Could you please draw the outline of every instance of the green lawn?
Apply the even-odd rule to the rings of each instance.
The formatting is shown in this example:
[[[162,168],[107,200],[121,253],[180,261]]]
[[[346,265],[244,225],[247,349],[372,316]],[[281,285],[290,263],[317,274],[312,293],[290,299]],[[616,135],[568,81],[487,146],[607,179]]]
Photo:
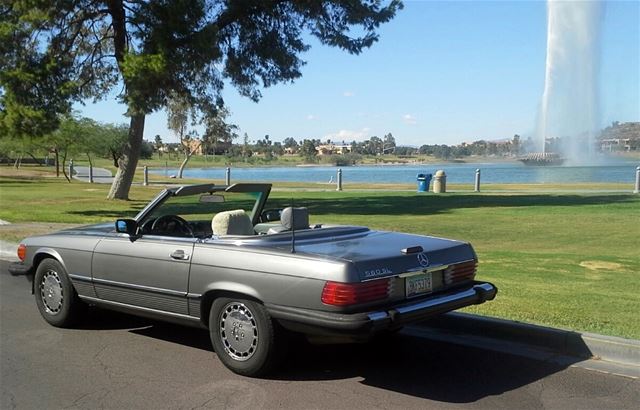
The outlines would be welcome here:
[[[640,195],[599,193],[585,194],[540,194],[521,186],[514,192],[473,193],[469,192],[442,195],[420,194],[408,191],[367,190],[357,191],[303,191],[286,184],[276,184],[269,207],[288,205],[293,197],[296,204],[309,206],[312,223],[344,223],[366,225],[374,228],[448,237],[470,241],[474,246],[480,259],[479,278],[495,283],[501,289],[496,300],[467,310],[476,313],[571,329],[640,339]],[[75,182],[70,184],[56,179],[0,177],[0,219],[15,222],[52,222],[87,223],[112,220],[117,216],[133,216],[161,188],[134,186],[130,201],[104,201],[109,186]]]

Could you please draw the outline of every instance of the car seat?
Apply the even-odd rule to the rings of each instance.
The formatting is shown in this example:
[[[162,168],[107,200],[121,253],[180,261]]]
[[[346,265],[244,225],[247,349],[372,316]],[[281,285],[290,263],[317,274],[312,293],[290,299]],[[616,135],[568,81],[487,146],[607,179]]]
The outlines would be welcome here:
[[[232,235],[254,235],[253,225],[251,220],[244,210],[237,210],[225,211],[216,214],[213,218],[211,223],[213,235],[217,236]]]
[[[287,207],[281,212],[280,226],[270,228],[267,233],[270,234],[294,230],[309,229],[309,213],[307,207],[295,207],[297,208]]]

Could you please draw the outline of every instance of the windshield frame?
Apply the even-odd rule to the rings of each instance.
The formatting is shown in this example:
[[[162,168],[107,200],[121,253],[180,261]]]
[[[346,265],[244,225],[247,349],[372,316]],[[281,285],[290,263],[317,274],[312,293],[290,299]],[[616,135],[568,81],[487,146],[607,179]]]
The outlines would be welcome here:
[[[238,183],[227,186],[223,185],[208,184],[188,185],[165,189],[158,194],[151,202],[136,215],[134,219],[137,223],[141,223],[144,219],[171,197],[178,196],[186,196],[199,195],[207,193],[226,192],[248,193],[255,192],[259,194],[252,209],[251,219],[254,226],[258,223],[262,211],[270,193],[272,185],[264,183]]]

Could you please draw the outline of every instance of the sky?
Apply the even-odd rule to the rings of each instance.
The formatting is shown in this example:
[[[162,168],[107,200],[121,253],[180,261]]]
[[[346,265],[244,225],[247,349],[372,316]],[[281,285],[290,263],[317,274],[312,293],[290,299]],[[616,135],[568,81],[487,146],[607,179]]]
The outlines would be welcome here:
[[[263,98],[257,103],[239,95],[230,84],[226,86],[223,97],[231,112],[229,120],[249,135],[250,142],[269,134],[271,141],[281,141],[288,137],[330,139],[336,142],[366,139],[392,133],[398,145],[455,144],[465,141],[507,139],[514,135],[533,136],[544,83],[547,27],[546,1],[405,1],[405,6],[394,19],[379,29],[380,40],[360,55],[350,55],[338,49],[326,47],[310,38],[311,50],[301,56],[307,63],[302,70],[302,77],[293,83],[279,84],[262,90]],[[600,121],[603,127],[614,121],[640,121],[640,1],[607,1],[602,21],[600,81],[601,106]],[[129,122],[124,115],[125,109],[112,93],[103,101],[74,106],[82,115],[102,122],[119,123]],[[166,113],[157,112],[147,116],[144,139],[151,140],[158,133],[166,143],[178,140],[166,127]]]

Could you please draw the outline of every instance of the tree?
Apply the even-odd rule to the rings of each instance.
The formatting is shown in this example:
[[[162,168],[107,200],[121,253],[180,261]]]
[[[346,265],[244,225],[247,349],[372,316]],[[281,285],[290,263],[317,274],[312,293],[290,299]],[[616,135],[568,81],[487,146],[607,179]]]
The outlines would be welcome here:
[[[383,141],[383,149],[382,154],[388,153],[392,153],[395,151],[396,145],[395,139],[391,133],[389,133],[384,136]]]
[[[399,156],[409,156],[414,155],[418,153],[418,149],[414,148],[415,147],[403,146],[396,146],[395,149],[394,153]]]
[[[44,165],[34,154],[34,153],[38,154],[42,152],[42,146],[38,144],[32,139],[27,137],[19,138],[4,138],[0,137],[0,159],[6,158],[8,164],[12,154],[15,155],[14,168],[19,169],[22,163],[22,160],[25,155],[30,156],[34,161],[40,165]]]
[[[213,0],[185,1],[115,0],[56,0],[42,1],[16,0],[1,3],[2,27],[0,31],[0,127],[11,129],[15,135],[36,130],[42,135],[56,126],[57,113],[68,113],[72,102],[90,98],[105,98],[115,86],[123,90],[119,98],[126,106],[130,122],[128,139],[108,198],[127,199],[140,153],[146,115],[166,106],[171,95],[177,95],[185,99],[201,113],[213,111],[222,104],[221,91],[226,81],[238,89],[241,94],[256,101],[262,96],[258,88],[299,79],[304,62],[298,55],[309,49],[307,32],[323,44],[338,47],[356,55],[378,40],[377,27],[391,19],[402,6],[400,0],[393,0],[384,7],[377,1],[351,0],[303,1],[253,0],[241,1]]]
[[[92,121],[92,127],[87,132],[84,140],[85,148],[87,155],[91,154],[95,154],[102,157],[111,157],[114,167],[119,167],[119,160],[123,154],[124,148],[127,142],[128,136],[128,126],[124,124],[100,124]]]
[[[145,140],[142,144],[141,149],[140,158],[143,159],[150,159],[153,157],[154,149],[154,144],[151,142]]]
[[[257,140],[255,145],[256,151],[264,155],[265,160],[271,160],[273,157],[273,153],[272,142],[269,135],[265,135],[263,139]]]
[[[184,155],[184,158],[180,166],[177,177],[181,179],[183,176],[184,169],[192,155],[199,149],[200,143],[195,140],[194,135],[188,132],[188,123],[192,111],[192,107],[187,100],[179,96],[174,96],[168,101],[167,118],[167,127],[174,132],[179,139],[179,146]]]
[[[214,156],[218,149],[218,145],[220,144],[228,150],[231,147],[232,141],[238,137],[238,126],[227,122],[227,118],[230,113],[226,107],[219,107],[216,111],[208,114],[204,120],[206,128],[205,132],[202,138],[202,143],[204,152],[207,153],[212,149]]]
[[[316,148],[319,144],[319,140],[314,140],[304,139],[301,144],[299,152],[302,157],[304,157],[307,162],[315,162],[316,158],[318,152],[317,152]]]
[[[376,136],[372,136],[369,140],[363,142],[363,153],[369,155],[375,155],[382,154],[383,150],[383,140]]]
[[[427,144],[420,146],[418,152],[423,155],[433,155],[434,151],[433,146],[431,145],[425,145]]]
[[[154,138],[154,150],[158,152],[159,159],[160,158],[162,157],[162,152],[164,148],[164,145],[161,137],[158,133]]]
[[[296,153],[298,150],[298,143],[295,139],[291,137],[288,137],[284,139],[283,144],[284,148],[287,148],[291,150],[291,153]]]
[[[252,152],[249,147],[249,137],[247,133],[245,132],[243,136],[243,138],[242,157],[246,159],[246,158],[251,156]]]
[[[95,132],[95,122],[87,118],[77,118],[71,115],[67,115],[59,119],[59,126],[56,130],[45,137],[44,141],[47,146],[50,146],[55,155],[56,167],[56,172],[58,176],[60,164],[66,179],[70,182],[73,175],[68,175],[66,171],[66,159],[70,156],[89,152],[86,148],[90,145],[87,142],[93,132]],[[62,156],[62,161],[58,158]]]
[[[365,154],[364,149],[364,144],[361,142],[356,142],[355,140],[351,142],[351,152],[354,153],[361,154]]]
[[[444,145],[435,145],[433,151],[433,155],[438,158],[444,159],[448,159],[452,157],[452,151],[451,147],[448,146],[443,144]]]
[[[281,142],[274,142],[272,147],[272,151],[273,155],[280,156],[282,156],[284,153],[284,148]]]

